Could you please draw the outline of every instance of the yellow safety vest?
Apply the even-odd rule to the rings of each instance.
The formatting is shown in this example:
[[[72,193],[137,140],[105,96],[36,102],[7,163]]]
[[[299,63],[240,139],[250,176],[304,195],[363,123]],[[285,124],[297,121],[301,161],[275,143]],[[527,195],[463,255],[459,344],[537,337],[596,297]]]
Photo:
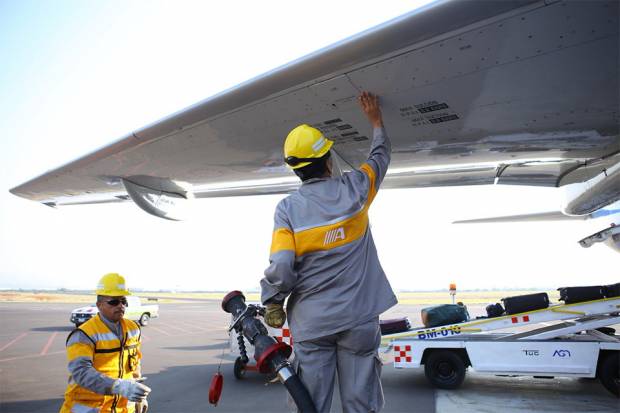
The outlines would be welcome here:
[[[72,332],[69,336],[67,341],[75,331],[80,330],[89,338],[93,345],[77,342],[67,347],[67,358],[69,362],[78,357],[87,357],[93,359],[93,367],[99,372],[112,378],[130,379],[138,368],[141,357],[140,344],[140,329],[135,322],[123,318],[120,322],[122,327],[123,337],[122,347],[119,339],[97,315]],[[65,393],[65,401],[59,413],[95,412],[130,413],[134,411],[134,403],[119,395],[105,395],[96,393],[80,386],[70,377],[69,384]]]

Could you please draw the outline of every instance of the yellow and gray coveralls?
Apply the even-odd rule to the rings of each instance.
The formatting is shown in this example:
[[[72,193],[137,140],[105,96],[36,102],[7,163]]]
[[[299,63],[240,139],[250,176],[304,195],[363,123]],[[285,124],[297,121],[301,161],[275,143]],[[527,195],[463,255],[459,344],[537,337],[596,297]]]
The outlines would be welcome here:
[[[294,342],[294,367],[310,393],[318,412],[330,412],[335,376],[337,370],[343,412],[378,412],[383,406],[383,395],[380,381],[381,363],[377,353],[380,343],[379,314],[398,303],[379,261],[369,225],[368,210],[386,173],[390,159],[391,144],[383,128],[374,128],[369,158],[359,169],[344,173],[341,177],[306,180],[297,191],[281,201],[276,209],[269,265],[261,282],[263,303],[282,302],[288,295],[287,310],[289,325]]]
[[[68,368],[70,375],[64,403],[59,413],[130,413],[135,411],[134,403],[119,395],[113,395],[111,391],[115,379],[129,379],[134,378],[134,373],[139,376],[141,355],[140,346],[141,334],[140,329],[134,321],[122,318],[119,323],[114,323],[106,319],[102,315],[98,314],[69,334],[66,344],[67,348]]]

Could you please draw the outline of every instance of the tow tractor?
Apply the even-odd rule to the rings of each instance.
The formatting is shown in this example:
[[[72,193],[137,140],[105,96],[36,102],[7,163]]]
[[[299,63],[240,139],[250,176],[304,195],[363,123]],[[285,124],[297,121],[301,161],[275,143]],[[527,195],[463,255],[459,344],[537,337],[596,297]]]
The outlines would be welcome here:
[[[620,337],[609,325],[620,324],[620,296],[570,304],[556,304],[544,309],[490,318],[479,319],[433,328],[416,328],[382,337],[382,354],[392,352],[394,367],[399,369],[424,367],[426,377],[434,387],[445,389],[456,389],[463,383],[468,366],[477,372],[498,375],[522,375],[540,377],[552,377],[559,376],[592,378],[597,377],[606,389],[619,397]],[[494,330],[510,329],[520,327],[519,332],[505,332],[485,333]]]

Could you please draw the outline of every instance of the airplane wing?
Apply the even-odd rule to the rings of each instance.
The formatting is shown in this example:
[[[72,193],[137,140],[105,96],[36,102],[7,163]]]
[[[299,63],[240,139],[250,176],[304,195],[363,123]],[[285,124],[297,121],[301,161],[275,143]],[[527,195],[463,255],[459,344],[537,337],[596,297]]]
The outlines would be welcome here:
[[[536,222],[541,221],[545,222],[552,221],[581,220],[588,219],[589,215],[573,216],[566,215],[559,211],[548,211],[546,212],[512,215],[504,216],[479,218],[453,221],[453,224],[485,223],[496,223],[519,222]]]
[[[186,198],[286,193],[297,189],[298,179],[283,165],[282,144],[287,132],[299,123],[313,124],[332,140],[342,169],[355,168],[366,158],[371,131],[355,100],[362,89],[380,95],[385,123],[393,145],[393,159],[383,187],[394,188],[491,184],[532,185],[557,187],[599,180],[607,183],[603,189],[589,185],[579,191],[579,204],[570,211],[583,214],[620,198],[620,148],[618,104],[619,42],[618,1],[474,1],[438,1],[297,60],[216,95],[161,120],[130,133],[107,146],[11,189],[13,194],[52,206],[71,204],[133,200],[151,213],[165,217],[166,204]]]

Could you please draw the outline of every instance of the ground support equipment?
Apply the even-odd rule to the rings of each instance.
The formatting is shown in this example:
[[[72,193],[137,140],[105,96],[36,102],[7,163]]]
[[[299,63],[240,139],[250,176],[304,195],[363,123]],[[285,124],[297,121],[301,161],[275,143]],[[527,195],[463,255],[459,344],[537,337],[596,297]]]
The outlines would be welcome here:
[[[557,376],[598,378],[607,390],[618,397],[619,375],[620,336],[607,326],[620,324],[620,297],[578,303],[553,305],[546,309],[499,317],[477,320],[429,329],[421,328],[382,337],[382,352],[386,354],[391,351],[395,368],[424,368],[427,379],[437,388],[452,389],[460,386],[469,367],[478,372],[499,375],[520,375],[540,377],[553,377]],[[518,327],[518,332],[485,333],[489,331]]]

